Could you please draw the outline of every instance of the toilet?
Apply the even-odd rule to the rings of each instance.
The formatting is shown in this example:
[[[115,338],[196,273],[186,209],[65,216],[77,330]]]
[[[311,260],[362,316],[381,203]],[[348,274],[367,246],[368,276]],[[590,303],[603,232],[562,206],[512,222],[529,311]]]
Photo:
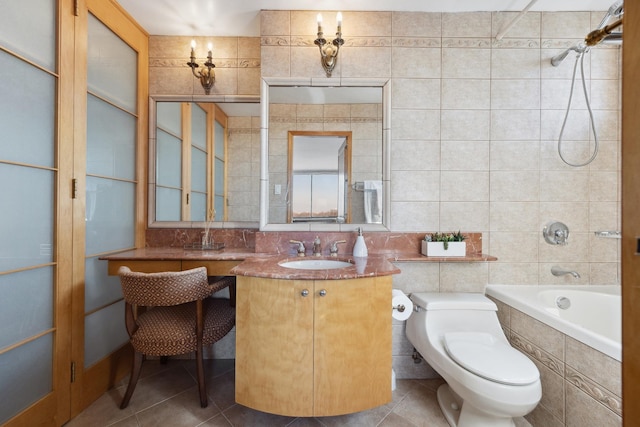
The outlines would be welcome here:
[[[497,318],[497,305],[484,295],[476,293],[413,293],[410,297],[414,305],[414,311],[407,321],[406,332],[408,339],[431,367],[443,377],[446,383],[438,388],[437,397],[439,405],[449,424],[454,427],[490,427],[515,426],[513,418],[526,415],[536,407],[541,397],[541,387],[539,371],[533,362],[525,355],[512,347],[507,340]]]

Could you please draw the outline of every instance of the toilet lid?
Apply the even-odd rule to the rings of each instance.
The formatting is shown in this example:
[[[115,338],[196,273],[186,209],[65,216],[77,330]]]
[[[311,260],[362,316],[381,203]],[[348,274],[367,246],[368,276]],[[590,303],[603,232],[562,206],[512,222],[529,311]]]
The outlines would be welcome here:
[[[511,385],[524,385],[534,383],[539,377],[539,372],[534,363],[523,354],[503,341],[497,340],[492,334],[479,332],[454,332],[444,334],[445,348],[450,357],[461,366],[474,374],[495,382]]]

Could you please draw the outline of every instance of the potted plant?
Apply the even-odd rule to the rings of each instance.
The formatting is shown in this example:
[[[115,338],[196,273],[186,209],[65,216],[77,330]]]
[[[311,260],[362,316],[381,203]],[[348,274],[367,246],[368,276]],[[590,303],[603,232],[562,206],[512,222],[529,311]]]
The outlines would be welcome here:
[[[422,254],[427,256],[436,257],[462,257],[466,255],[466,246],[465,237],[459,230],[458,232],[444,233],[439,233],[439,232],[427,234],[422,241]]]

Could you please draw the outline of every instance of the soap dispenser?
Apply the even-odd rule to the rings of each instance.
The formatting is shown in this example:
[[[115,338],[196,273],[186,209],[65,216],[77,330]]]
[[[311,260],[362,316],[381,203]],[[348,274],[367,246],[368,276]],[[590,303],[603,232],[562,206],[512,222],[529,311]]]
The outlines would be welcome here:
[[[355,244],[353,248],[353,256],[356,257],[366,257],[368,256],[368,252],[364,238],[362,234],[362,230],[359,226],[357,230],[358,231],[358,235]]]

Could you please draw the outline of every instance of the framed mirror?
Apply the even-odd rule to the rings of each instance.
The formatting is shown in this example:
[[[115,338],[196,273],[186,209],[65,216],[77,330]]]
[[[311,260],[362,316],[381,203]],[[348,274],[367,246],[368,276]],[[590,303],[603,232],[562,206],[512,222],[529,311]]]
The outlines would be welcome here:
[[[152,96],[150,102],[148,218],[150,228],[202,228],[208,221],[211,228],[258,228],[260,213],[259,193],[260,149],[260,110],[258,97],[204,97]]]
[[[390,229],[389,219],[390,213],[389,141],[390,85],[388,79],[342,79],[339,86],[314,86],[313,81],[267,78],[263,80],[261,95],[261,190],[260,229],[266,231],[306,230],[319,231],[351,231],[359,226],[368,231],[385,231]],[[349,135],[349,140],[340,152],[341,143],[335,141],[331,159],[326,165],[320,162],[324,155],[323,143],[308,142],[302,157],[307,164],[300,171],[295,168],[296,159],[295,140],[300,136],[330,137],[332,133]],[[313,212],[313,202],[319,203],[320,198],[331,199],[331,206]],[[305,200],[307,210],[294,205]],[[336,190],[325,191],[329,185]]]

